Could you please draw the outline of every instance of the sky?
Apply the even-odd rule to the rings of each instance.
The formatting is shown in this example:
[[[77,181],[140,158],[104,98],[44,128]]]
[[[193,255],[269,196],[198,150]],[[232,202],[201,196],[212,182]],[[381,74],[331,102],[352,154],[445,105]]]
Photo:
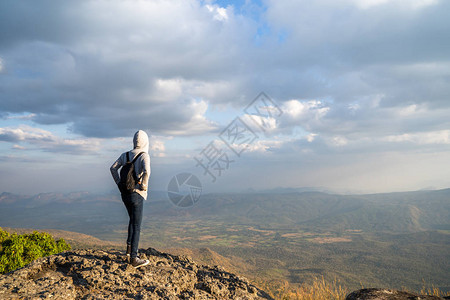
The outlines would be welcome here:
[[[150,139],[151,168],[150,189],[164,191],[172,177],[181,173],[191,173],[199,178],[204,192],[235,192],[283,187],[315,187],[343,193],[371,193],[444,188],[450,187],[450,0],[320,0],[202,1],[198,0],[162,1],[23,1],[5,0],[0,2],[0,192],[26,193],[88,191],[100,193],[117,191],[108,169],[121,153],[132,148],[132,137],[138,129],[146,130]]]

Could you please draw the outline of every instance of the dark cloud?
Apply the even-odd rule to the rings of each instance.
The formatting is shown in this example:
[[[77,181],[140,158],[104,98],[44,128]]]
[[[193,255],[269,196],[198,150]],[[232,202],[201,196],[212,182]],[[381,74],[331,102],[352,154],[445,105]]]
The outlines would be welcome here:
[[[119,136],[137,128],[146,128],[155,133],[171,133],[185,135],[207,133],[216,127],[202,116],[207,111],[201,100],[218,92],[210,84],[224,77],[239,61],[236,57],[241,55],[236,46],[242,36],[234,34],[240,20],[229,22],[229,28],[214,18],[214,13],[196,3],[128,3],[121,2],[107,3],[84,1],[54,5],[50,2],[36,3],[31,1],[18,4],[4,2],[0,38],[2,46],[0,56],[4,66],[0,86],[2,93],[0,111],[14,113],[30,112],[36,114],[34,121],[40,124],[71,124],[71,129],[86,136]],[[160,81],[170,81],[167,86],[159,86]],[[24,22],[16,22],[23,17]],[[239,30],[245,30],[244,24]]]
[[[417,7],[422,1],[392,1],[364,9],[355,5],[359,1],[331,1],[323,0],[314,2],[302,1],[271,1],[267,10],[267,18],[274,26],[289,31],[288,38],[276,48],[278,55],[274,64],[290,72],[289,82],[299,79],[297,85],[290,84],[281,95],[296,98],[302,97],[309,98],[331,98],[336,102],[344,102],[362,101],[370,95],[385,94],[383,101],[392,105],[402,103],[438,103],[442,106],[447,106],[442,101],[443,96],[450,93],[449,86],[437,83],[448,80],[449,73],[436,71],[423,75],[421,68],[407,70],[410,65],[427,64],[446,65],[450,60],[450,40],[445,32],[450,31],[450,21],[444,14],[450,7],[449,1],[436,1],[427,6]],[[303,78],[307,73],[310,77],[309,82]],[[281,81],[287,77],[276,76]],[[404,67],[405,72],[398,71]]]
[[[214,122],[205,118],[205,105],[230,104],[242,107],[261,91],[265,91],[281,103],[292,99],[321,101],[330,110],[322,118],[313,115],[299,119],[283,119],[283,129],[298,126],[312,133],[328,135],[339,134],[348,137],[394,134],[421,130],[437,130],[449,126],[439,110],[448,109],[450,49],[450,20],[444,16],[450,5],[447,1],[392,1],[370,6],[370,1],[316,1],[268,1],[259,18],[244,11],[240,14],[231,7],[221,11],[213,2],[208,6],[196,1],[183,2],[141,3],[82,1],[65,2],[3,1],[0,8],[0,57],[2,61],[0,73],[0,114],[15,113],[33,113],[35,122],[42,124],[68,124],[73,132],[90,137],[111,137],[127,135],[137,128],[144,128],[156,134],[192,135],[208,133],[216,129]],[[406,116],[397,114],[411,105],[424,105],[425,112]]]
[[[59,43],[72,39],[76,40],[84,32],[79,30],[85,26],[84,18],[85,14],[81,13],[80,9],[84,2],[79,0],[78,5],[73,5],[69,2],[65,3],[61,2],[55,3],[45,0],[38,3],[29,0],[21,1],[5,0],[0,3],[0,38],[1,42],[0,47],[3,50],[9,48],[21,43],[27,43],[31,41],[42,41],[52,43]],[[77,19],[79,22],[72,22]]]

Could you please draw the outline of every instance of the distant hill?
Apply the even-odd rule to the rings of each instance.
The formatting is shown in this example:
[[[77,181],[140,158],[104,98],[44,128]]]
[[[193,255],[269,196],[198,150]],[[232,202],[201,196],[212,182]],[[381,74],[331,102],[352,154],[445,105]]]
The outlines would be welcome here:
[[[450,230],[450,188],[445,190],[365,195],[338,195],[315,192],[271,194],[205,194],[195,206],[183,210],[173,206],[169,201],[156,201],[151,198],[146,204],[145,214],[147,218],[161,219],[185,217],[190,218],[214,218],[233,223],[242,222],[249,224],[299,224],[316,229],[335,230],[359,229],[364,231],[411,232],[426,230]],[[95,234],[103,231],[118,222],[123,222],[127,217],[118,195],[92,195],[88,193],[57,194],[51,193],[28,196],[21,196],[2,192],[0,196],[0,226],[43,228],[54,228]]]
[[[339,195],[314,192],[271,194],[212,194],[204,195],[196,206],[184,211],[180,211],[162,204],[153,206],[150,214],[156,217],[198,217],[219,219],[231,223],[260,224],[264,226],[271,224],[298,224],[315,229],[332,230],[338,230],[359,229],[364,231],[413,232],[425,230],[444,229],[450,229],[450,189],[444,190],[366,195]]]

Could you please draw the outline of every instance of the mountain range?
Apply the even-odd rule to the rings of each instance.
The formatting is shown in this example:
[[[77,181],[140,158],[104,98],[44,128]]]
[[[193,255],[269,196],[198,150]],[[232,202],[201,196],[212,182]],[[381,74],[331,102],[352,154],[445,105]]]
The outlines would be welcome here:
[[[140,244],[161,249],[191,249],[201,257],[199,249],[206,249],[231,262],[234,269],[255,281],[268,279],[300,285],[315,276],[322,276],[332,281],[335,277],[352,289],[376,285],[382,287],[420,289],[424,282],[434,285],[445,291],[450,290],[450,189],[443,190],[361,195],[342,195],[319,192],[290,192],[209,194],[203,195],[194,206],[182,209],[174,206],[167,198],[164,192],[151,191],[149,199],[145,204]],[[0,226],[4,227],[65,230],[87,234],[122,245],[126,235],[127,214],[118,195],[97,195],[81,192],[68,194],[49,193],[30,196],[2,193],[0,197]]]

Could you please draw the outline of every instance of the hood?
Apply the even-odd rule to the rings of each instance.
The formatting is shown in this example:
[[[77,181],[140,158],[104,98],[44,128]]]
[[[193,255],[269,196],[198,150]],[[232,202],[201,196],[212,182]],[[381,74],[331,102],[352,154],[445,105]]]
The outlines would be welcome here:
[[[141,152],[143,151],[148,153],[149,147],[149,141],[147,133],[144,131],[140,130],[136,132],[133,139],[134,148],[132,152],[137,153]]]

